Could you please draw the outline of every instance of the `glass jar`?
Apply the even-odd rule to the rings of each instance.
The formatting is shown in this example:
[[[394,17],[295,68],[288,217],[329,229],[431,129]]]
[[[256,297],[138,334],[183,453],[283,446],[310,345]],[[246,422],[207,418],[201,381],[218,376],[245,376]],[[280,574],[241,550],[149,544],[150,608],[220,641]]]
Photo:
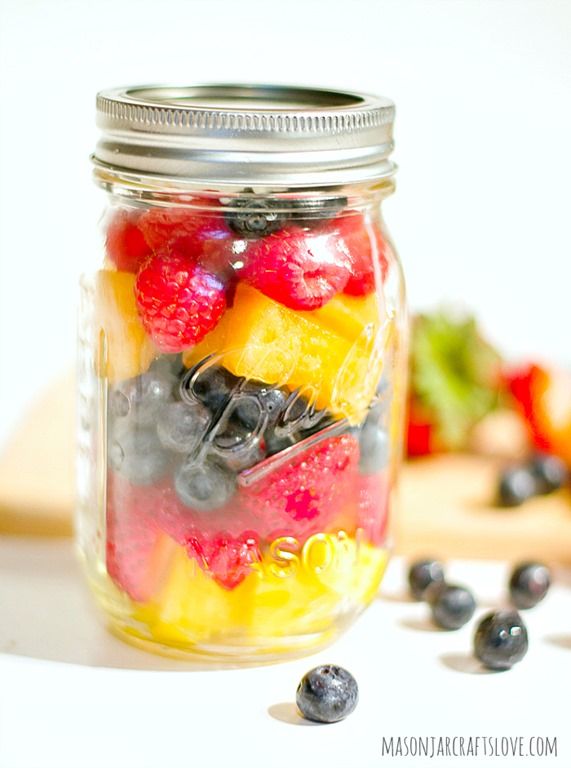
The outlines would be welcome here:
[[[389,514],[399,460],[405,379],[406,319],[402,271],[380,215],[380,202],[393,191],[392,136],[393,106],[386,99],[310,89],[261,86],[197,86],[185,88],[143,87],[104,92],[98,96],[98,124],[102,132],[94,157],[95,179],[108,200],[101,224],[101,264],[82,280],[79,367],[80,436],[78,538],[89,582],[113,630],[131,641],[161,652],[247,660],[270,659],[311,651],[333,640],[374,598],[387,563]]]

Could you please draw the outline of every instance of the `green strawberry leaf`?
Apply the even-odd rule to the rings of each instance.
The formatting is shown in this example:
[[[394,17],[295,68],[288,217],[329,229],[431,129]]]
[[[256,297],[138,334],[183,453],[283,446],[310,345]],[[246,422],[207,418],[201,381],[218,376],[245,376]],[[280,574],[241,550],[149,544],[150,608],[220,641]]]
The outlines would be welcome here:
[[[471,316],[458,317],[442,311],[432,314],[417,315],[413,321],[411,347],[411,394],[431,413],[438,437],[447,448],[456,449],[463,447],[473,426],[497,406],[499,394],[499,368],[502,360],[499,354],[479,333],[475,319]]]

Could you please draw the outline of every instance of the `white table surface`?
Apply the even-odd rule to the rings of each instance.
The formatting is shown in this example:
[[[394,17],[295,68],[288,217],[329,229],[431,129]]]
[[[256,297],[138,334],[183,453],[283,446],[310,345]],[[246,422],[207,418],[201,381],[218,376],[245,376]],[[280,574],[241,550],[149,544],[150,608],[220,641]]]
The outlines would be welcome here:
[[[426,619],[426,606],[408,601],[404,588],[405,563],[396,558],[391,564],[379,598],[348,633],[330,648],[304,659],[259,668],[210,670],[143,653],[110,636],[101,625],[80,576],[69,541],[0,538],[0,768],[175,768],[179,766],[284,768],[454,765],[499,765],[571,766],[569,699],[571,683],[571,575],[562,571],[545,602],[525,615],[530,635],[530,651],[522,663],[505,673],[486,673],[469,657],[474,623],[455,633],[434,630]],[[390,758],[381,756],[382,736],[537,736],[558,737],[558,758]],[[297,683],[306,670],[326,660],[349,668],[360,684],[360,704],[345,722],[327,726],[309,725],[299,718],[293,705]],[[479,614],[502,601],[507,572],[506,564],[455,562],[449,565],[449,577],[472,586],[480,601]]]

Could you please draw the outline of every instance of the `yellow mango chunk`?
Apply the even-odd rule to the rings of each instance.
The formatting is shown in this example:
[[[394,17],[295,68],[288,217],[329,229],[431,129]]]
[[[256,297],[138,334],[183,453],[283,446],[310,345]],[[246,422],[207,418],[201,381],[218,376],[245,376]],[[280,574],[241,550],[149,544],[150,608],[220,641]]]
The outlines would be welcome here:
[[[248,285],[238,284],[233,308],[229,309],[216,328],[197,346],[184,354],[185,364],[190,367],[213,353],[219,363],[236,375],[295,390],[299,389],[320,408],[328,408],[336,417],[347,418],[352,425],[360,422],[373,396],[381,374],[383,354],[389,328],[388,322],[383,325],[375,296],[357,297],[338,295],[322,308],[309,312],[294,311],[267,297]]]
[[[127,272],[102,270],[97,273],[95,281],[95,327],[97,343],[96,360],[96,374],[113,382],[133,377],[146,371],[156,354],[156,350],[144,329],[138,314],[134,291],[135,275]]]
[[[359,544],[351,537],[339,542],[335,534],[321,534],[310,537],[305,544],[298,563],[294,564],[293,570],[283,573],[265,558],[262,564],[262,574],[256,579],[251,575],[241,586],[244,596],[249,591],[250,599],[243,609],[243,615],[249,615],[249,628],[254,635],[278,638],[290,635],[309,634],[325,632],[335,623],[335,617],[349,606],[363,608],[372,600],[378,589],[388,560],[387,551],[367,545]]]
[[[380,312],[378,298],[374,292],[363,297],[358,297],[342,294],[337,294],[321,308],[310,312],[303,312],[299,314],[352,341],[366,335],[366,328],[374,329],[380,327]]]
[[[386,550],[355,542],[351,537],[340,541],[334,534],[317,534],[313,543],[294,563],[294,567],[283,572],[269,556],[264,557],[259,569],[251,574],[234,590],[226,590],[200,569],[180,546],[173,557],[169,575],[164,586],[152,601],[136,606],[132,617],[146,624],[153,639],[168,645],[181,645],[235,638],[236,643],[278,640],[289,635],[311,634],[330,631],[334,625],[336,616],[344,610],[364,607],[373,599],[382,578],[388,558]]]

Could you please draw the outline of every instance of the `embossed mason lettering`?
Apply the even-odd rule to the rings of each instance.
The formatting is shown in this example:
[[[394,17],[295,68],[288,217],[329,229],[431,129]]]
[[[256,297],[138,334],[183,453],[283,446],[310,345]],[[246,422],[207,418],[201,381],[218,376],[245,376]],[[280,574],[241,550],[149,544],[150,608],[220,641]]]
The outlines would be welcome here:
[[[318,577],[338,567],[339,563],[345,560],[350,551],[350,536],[343,530],[329,533],[319,532],[312,535],[302,543],[297,538],[290,536],[279,536],[269,544],[269,557],[271,561],[267,567],[272,575],[279,578],[293,577],[301,571]],[[359,563],[359,548],[356,547],[353,566]],[[359,527],[354,534],[357,541],[362,537],[363,532]]]

